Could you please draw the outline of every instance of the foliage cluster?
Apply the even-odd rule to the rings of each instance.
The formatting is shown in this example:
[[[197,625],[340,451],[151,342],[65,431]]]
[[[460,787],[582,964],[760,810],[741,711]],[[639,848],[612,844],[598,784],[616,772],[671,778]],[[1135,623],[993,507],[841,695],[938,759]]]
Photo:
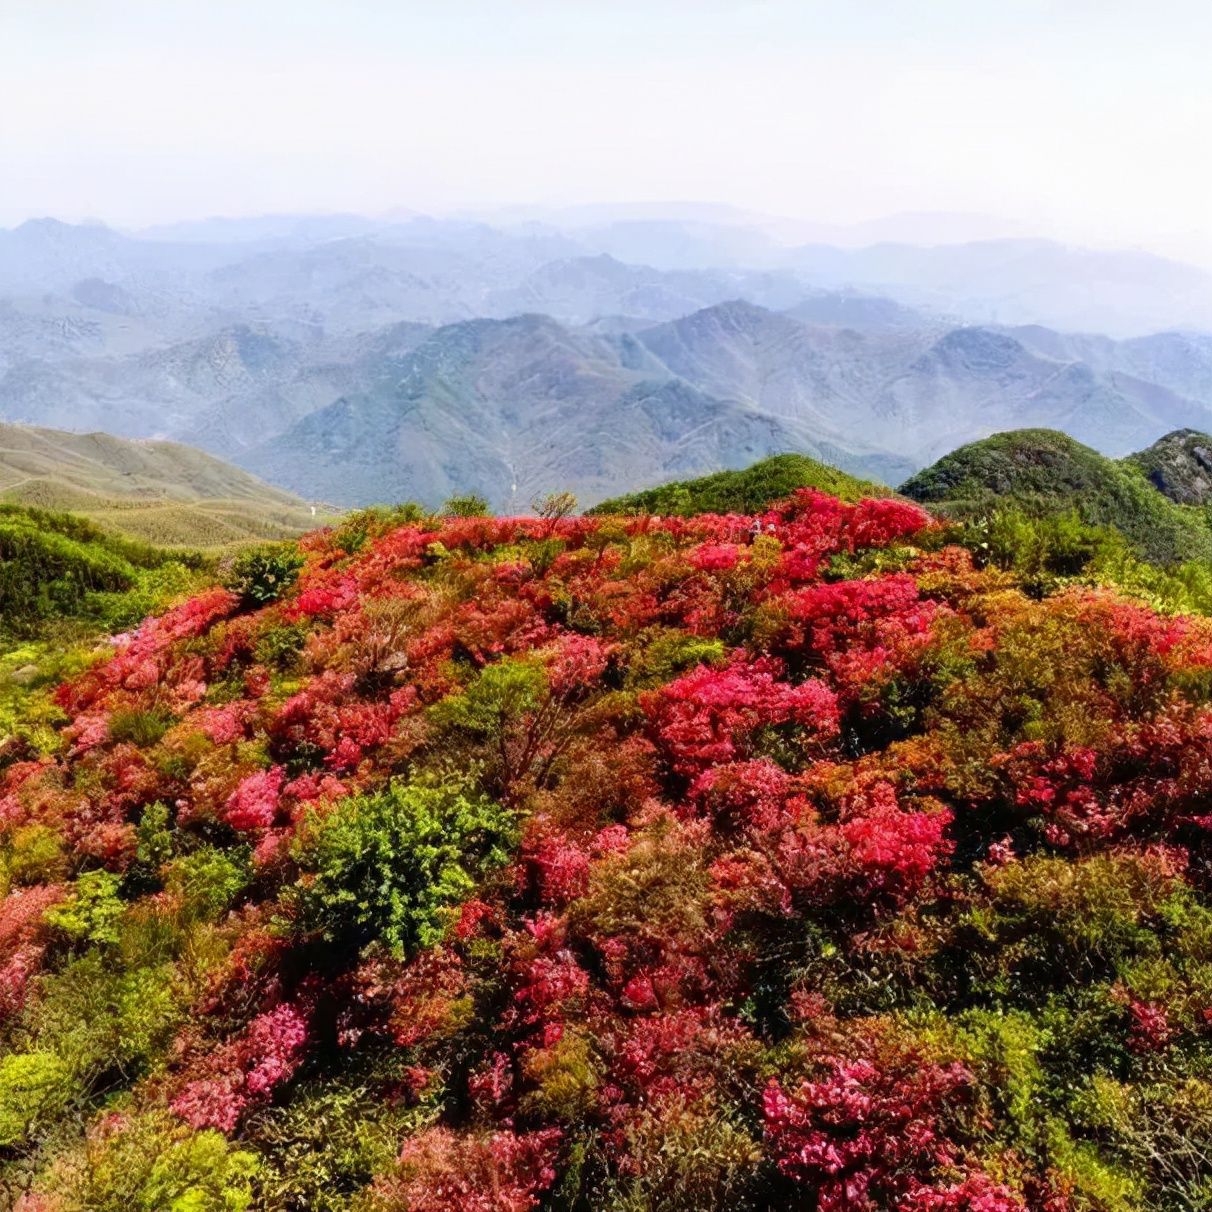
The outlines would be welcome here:
[[[119,629],[140,596],[148,600],[158,585],[175,579],[182,589],[189,585],[189,573],[202,567],[202,557],[188,553],[171,553],[106,532],[77,516],[11,505],[0,505],[0,635],[32,635],[49,620],[84,617],[110,629]]]

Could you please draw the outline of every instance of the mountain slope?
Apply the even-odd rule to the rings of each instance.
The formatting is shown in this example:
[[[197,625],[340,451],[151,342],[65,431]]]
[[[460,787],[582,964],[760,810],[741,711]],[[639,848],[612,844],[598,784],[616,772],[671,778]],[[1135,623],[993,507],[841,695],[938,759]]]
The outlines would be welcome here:
[[[0,991],[0,1188],[22,1212],[1166,1212],[1198,1209],[1209,1178],[1208,1006],[1211,619],[1168,617],[1103,587],[1028,593],[1011,572],[976,565],[920,508],[902,499],[848,504],[808,493],[771,510],[756,541],[751,518],[604,519],[362,518],[254,566],[235,592],[212,585],[115,641],[40,702],[53,728],[25,719],[0,747]]]
[[[1002,433],[959,448],[905,482],[900,489],[903,495],[956,516],[967,516],[1005,503],[1039,515],[1075,512],[1088,524],[1111,527],[1121,532],[1146,559],[1164,565],[1212,558],[1212,530],[1204,513],[1174,503],[1153,486],[1134,462],[1110,460],[1059,431],[1037,429]]]
[[[535,491],[570,487],[587,504],[665,479],[739,467],[771,453],[801,452],[857,474],[894,483],[958,444],[998,430],[1057,427],[1116,456],[1139,448],[1163,431],[1206,421],[1209,404],[1110,368],[1104,355],[1096,366],[1082,360],[1060,338],[1049,353],[1003,329],[874,326],[860,330],[807,322],[734,299],[660,325],[569,328],[541,315],[411,330],[408,344],[392,356],[367,357],[347,369],[348,390],[326,407],[310,409],[292,425],[246,448],[224,451],[274,482],[350,504],[407,496],[435,505],[452,492],[487,491],[493,504],[506,510],[524,507]],[[323,382],[336,385],[338,374],[326,372]],[[206,442],[205,426],[190,432]]]
[[[283,434],[239,456],[240,463],[272,480],[347,504],[407,498],[434,505],[453,493],[479,491],[502,510],[525,508],[534,492],[568,487],[589,505],[623,488],[637,488],[666,478],[746,465],[769,454],[796,449],[858,471],[897,465],[876,450],[844,439],[798,417],[779,417],[745,400],[722,397],[682,380],[636,335],[607,336],[565,328],[546,316],[524,316],[502,321],[481,320],[440,328],[376,379],[375,386],[311,414]]]
[[[1162,385],[1117,372],[1103,362],[1090,366],[1057,334],[1056,349],[1044,353],[1007,331],[976,327],[948,327],[936,322],[922,327],[857,330],[809,325],[741,301],[732,301],[638,333],[636,339],[672,371],[710,394],[741,400],[763,411],[810,425],[822,434],[861,439],[920,467],[959,443],[1002,429],[1045,426],[1062,429],[1110,454],[1125,454],[1178,425],[1199,423],[1209,416],[1212,398],[1186,398]]]
[[[257,538],[281,538],[298,534],[316,524],[310,508],[300,499],[206,453],[178,443],[128,440],[103,433],[80,434],[0,423],[0,497],[7,501],[82,514],[107,527],[150,542],[193,547],[216,547]]]

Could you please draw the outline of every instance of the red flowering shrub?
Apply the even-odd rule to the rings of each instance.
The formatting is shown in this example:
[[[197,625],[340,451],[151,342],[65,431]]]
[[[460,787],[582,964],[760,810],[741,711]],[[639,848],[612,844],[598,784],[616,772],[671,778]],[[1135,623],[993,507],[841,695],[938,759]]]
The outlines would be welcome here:
[[[242,1116],[251,1108],[269,1099],[275,1088],[288,1080],[301,1061],[307,1044],[307,1023],[297,1008],[283,1003],[271,1011],[254,1018],[240,1036],[207,1058],[201,1065],[204,1075],[189,1081],[173,1099],[170,1105],[173,1111],[196,1128],[215,1128],[226,1133],[234,1131]]]
[[[444,1128],[432,1128],[406,1141],[399,1158],[400,1176],[381,1181],[376,1192],[375,1206],[386,1212],[448,1212],[456,1208],[463,1212],[525,1212],[539,1205],[539,1197],[556,1179],[555,1161],[561,1135],[558,1128],[520,1135],[506,1129],[481,1138],[459,1136]]]
[[[959,1065],[940,1066],[929,1062],[884,1068],[866,1059],[830,1058],[820,1079],[802,1082],[791,1094],[775,1081],[766,1088],[763,1105],[767,1137],[780,1171],[816,1190],[820,1212],[880,1212],[888,1208],[919,1206],[903,1202],[913,1192],[919,1200],[927,1179],[953,1161],[955,1151],[941,1118],[947,1106],[972,1080]]]
[[[22,1009],[27,997],[30,978],[38,969],[47,944],[45,920],[45,912],[63,898],[66,889],[55,885],[43,885],[12,891],[0,903],[0,1023]]]
[[[826,741],[836,735],[838,724],[836,696],[824,683],[814,679],[795,685],[777,680],[777,665],[768,661],[749,664],[737,658],[726,669],[701,668],[684,675],[647,698],[646,703],[655,739],[668,755],[673,771],[692,778],[714,765],[752,756],[757,733],[764,728],[786,724],[799,725],[810,742]]]
[[[872,789],[861,809],[857,809],[840,826],[847,861],[853,872],[859,894],[863,899],[889,897],[898,902],[907,901],[917,894],[925,880],[951,853],[952,843],[946,835],[953,814],[943,807],[931,812],[903,811],[898,805],[894,789],[887,783],[879,783]]]
[[[279,766],[266,771],[260,771],[245,777],[228,799],[225,810],[225,820],[234,828],[240,830],[268,829],[273,824],[278,808],[283,779],[283,771]]]

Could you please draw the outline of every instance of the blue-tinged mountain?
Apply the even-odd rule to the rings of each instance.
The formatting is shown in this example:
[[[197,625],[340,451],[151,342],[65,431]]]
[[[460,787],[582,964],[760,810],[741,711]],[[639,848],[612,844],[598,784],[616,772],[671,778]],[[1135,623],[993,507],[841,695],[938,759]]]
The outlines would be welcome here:
[[[772,453],[796,449],[854,469],[886,476],[903,464],[881,452],[792,417],[778,417],[747,400],[715,394],[674,373],[644,342],[644,334],[610,337],[566,328],[543,316],[524,316],[504,321],[479,320],[440,328],[404,357],[392,361],[374,384],[309,415],[282,434],[240,456],[243,465],[284,486],[305,485],[308,494],[348,505],[408,497],[435,504],[455,492],[482,491],[498,509],[524,508],[533,494],[556,485],[571,488],[587,505],[622,489],[729,467],[741,467]]]
[[[229,453],[258,474],[306,494],[353,504],[408,495],[435,504],[451,492],[482,490],[498,508],[518,508],[535,492],[555,486],[570,488],[587,504],[648,484],[742,466],[765,455],[787,451],[811,455],[852,473],[894,483],[961,444],[1001,430],[1056,427],[1112,456],[1123,455],[1176,428],[1208,426],[1209,402],[1113,368],[1104,353],[1088,362],[1061,342],[1051,351],[1002,329],[948,326],[939,319],[911,327],[851,327],[805,323],[795,317],[734,299],[661,324],[571,327],[537,315],[410,330],[410,340],[389,356],[362,358],[351,390],[260,441]],[[1199,391],[1201,373],[1194,361],[1190,386]]]

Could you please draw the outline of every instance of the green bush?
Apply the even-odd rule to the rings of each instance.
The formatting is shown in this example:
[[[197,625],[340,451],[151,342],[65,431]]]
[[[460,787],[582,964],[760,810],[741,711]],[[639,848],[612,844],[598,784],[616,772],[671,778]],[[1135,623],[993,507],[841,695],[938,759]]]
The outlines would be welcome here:
[[[442,517],[475,517],[490,516],[491,512],[487,500],[483,497],[476,494],[454,495],[444,503],[440,512]]]
[[[510,813],[493,802],[456,788],[394,780],[379,792],[345,799],[325,816],[314,819],[295,849],[304,878],[288,895],[294,900],[300,926],[329,940],[360,944],[379,939],[401,957],[440,940],[453,909],[472,893],[480,876],[507,862],[516,839],[516,821]]]
[[[635,1159],[633,1172],[609,1181],[602,1202],[595,1206],[615,1212],[741,1212],[761,1206],[756,1191],[762,1163],[762,1145],[737,1115],[668,1100],[639,1116],[626,1128],[627,1154]]]
[[[726,656],[726,649],[722,640],[714,637],[702,637],[671,629],[656,633],[640,650],[628,669],[627,678],[628,686],[637,688],[656,686],[669,681],[678,675],[699,664],[722,664]]]
[[[80,874],[70,897],[46,910],[45,921],[53,928],[61,931],[74,941],[95,944],[110,944],[118,942],[118,922],[126,907],[118,894],[121,878],[112,872],[96,870]]]
[[[34,1051],[10,1054],[0,1059],[0,1147],[11,1147],[23,1143],[39,1128],[59,1115],[71,1101],[75,1093],[71,1070],[67,1063],[51,1051]]]
[[[283,624],[264,628],[260,633],[254,654],[257,662],[280,671],[286,671],[294,667],[307,639],[307,628],[301,624]]]
[[[310,1212],[347,1212],[358,1205],[355,1193],[367,1187],[377,1175],[392,1170],[403,1138],[432,1120],[437,1112],[427,1096],[417,1104],[391,1096],[403,1079],[408,1054],[403,1050],[382,1053],[363,1049],[340,1074],[326,1074],[318,1080],[300,1083],[283,1102],[262,1112],[248,1130],[249,1141],[267,1161],[257,1183],[257,1206],[275,1210],[306,1209]]]
[[[437,703],[430,711],[431,718],[439,725],[461,729],[479,737],[500,736],[510,721],[536,708],[543,702],[547,692],[547,677],[543,666],[538,661],[506,658],[484,667],[462,694],[451,696]]]
[[[45,882],[54,882],[65,874],[66,856],[63,839],[48,826],[36,822],[15,830],[10,836],[0,864],[6,885],[29,885]]]
[[[121,556],[97,544],[85,542],[40,527],[27,518],[0,515],[0,620],[15,628],[27,630],[34,621],[80,613],[88,594],[98,591],[126,591],[136,584],[137,570]]]
[[[279,599],[292,587],[304,562],[302,556],[293,544],[271,544],[254,548],[237,555],[231,563],[224,580],[227,587],[239,594],[243,606],[250,608],[261,607]]]
[[[380,536],[400,526],[425,522],[431,516],[422,506],[414,502],[404,502],[389,506],[372,506],[346,515],[333,535],[334,545],[351,554],[359,552],[367,541]]]
[[[166,712],[158,710],[128,710],[114,712],[109,724],[110,739],[120,743],[125,742],[140,748],[148,748],[156,744],[173,724],[174,718]]]
[[[229,847],[223,850],[204,844],[197,849],[172,861],[163,871],[165,889],[182,900],[184,917],[202,920],[214,920],[227,910],[248,884],[251,877],[247,847]]]
[[[96,1130],[86,1146],[46,1176],[40,1186],[53,1192],[63,1212],[245,1212],[253,1202],[253,1182],[260,1167],[254,1154],[231,1145],[217,1130],[194,1131],[162,1110],[123,1119]]]
[[[145,619],[161,610],[168,601],[196,590],[204,578],[192,560],[174,560],[147,570],[141,570],[133,587],[122,592],[98,592],[90,594],[84,603],[87,612],[104,632],[114,633],[132,629]]]
[[[65,1108],[69,1099],[83,1103],[110,1090],[115,1082],[129,1083],[148,1070],[181,1024],[182,1011],[173,994],[177,976],[170,963],[121,970],[113,957],[104,958],[94,949],[41,980],[38,1000],[27,1007],[19,1030],[24,1052],[55,1059],[38,1061],[39,1071],[54,1077],[63,1092],[46,1098],[41,1120],[47,1122]]]

